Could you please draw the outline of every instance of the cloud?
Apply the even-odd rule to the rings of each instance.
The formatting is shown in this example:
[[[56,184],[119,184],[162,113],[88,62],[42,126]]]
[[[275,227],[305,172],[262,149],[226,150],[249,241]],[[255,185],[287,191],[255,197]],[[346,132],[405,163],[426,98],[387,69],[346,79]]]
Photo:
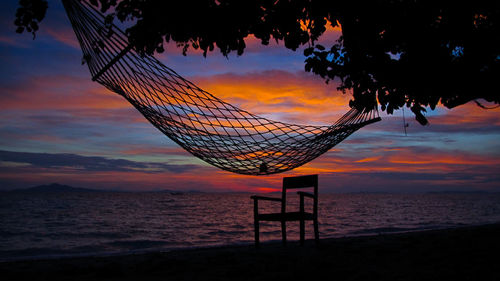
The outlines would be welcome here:
[[[120,149],[120,153],[126,155],[167,155],[174,156],[172,155],[182,156],[186,156],[193,157],[182,148],[178,146],[174,147],[160,146],[148,146],[136,144],[123,144],[119,145]]]
[[[306,120],[310,120],[313,124],[321,124],[326,125],[334,123],[340,116],[348,110],[348,101],[351,97],[338,92],[335,84],[326,85],[322,79],[313,75],[301,72],[295,73],[277,70],[262,71],[245,74],[224,74],[192,78],[201,87],[221,99],[237,105],[245,110],[281,121],[302,123]],[[116,110],[131,109],[132,105],[118,95],[110,92],[100,85],[92,82],[87,77],[60,75],[40,75],[27,77],[13,84],[5,84],[4,89],[4,95],[0,96],[0,103],[3,110],[64,110],[75,115],[90,113],[96,116],[104,115],[111,118]],[[146,122],[142,117],[135,120],[137,122]]]
[[[1,36],[0,34],[0,45],[5,45],[13,47],[22,48],[26,48],[29,46],[25,41],[25,39],[19,38],[19,36],[18,34],[14,34],[18,36],[11,35],[7,36]]]
[[[197,165],[187,164],[180,165],[164,163],[144,162],[133,161],[122,159],[112,159],[104,157],[92,156],[85,156],[74,154],[39,153],[4,151],[0,151],[0,160],[5,163],[4,166],[8,167],[11,163],[15,163],[14,167],[24,166],[28,165],[32,168],[57,169],[62,168],[68,170],[87,172],[106,172],[110,171],[127,172],[164,173],[162,172],[181,173],[201,168]]]
[[[280,177],[254,177],[237,175],[216,169],[198,160],[191,164],[176,164],[175,160],[166,163],[142,161],[135,161],[96,156],[86,156],[74,154],[18,152],[0,150],[0,189],[24,188],[35,185],[56,182],[77,186],[104,189],[128,190],[141,191],[168,189],[177,190],[226,191],[258,191],[262,187],[272,187],[278,183],[269,179],[276,179]]]
[[[474,133],[500,133],[500,108],[498,108],[487,110],[479,107],[473,101],[450,110],[448,109],[443,109],[444,113],[439,115],[430,117],[429,120],[434,131],[448,133],[461,133],[465,132]]]
[[[278,121],[308,123],[328,125],[333,123],[342,115],[349,110],[348,104],[349,96],[337,91],[335,83],[327,84],[320,78],[308,73],[302,72],[295,73],[279,70],[270,70],[243,74],[224,74],[201,77],[193,77],[193,81],[200,87],[218,97],[243,109]]]
[[[406,122],[410,125],[407,129],[408,133],[412,135],[428,133],[443,134],[441,133],[476,134],[500,133],[500,108],[487,110],[479,107],[473,102],[470,102],[452,109],[447,109],[442,105],[438,105],[434,111],[427,107],[427,117],[429,121],[429,126],[421,126],[414,120],[414,115],[406,108]],[[378,130],[400,134],[404,134],[402,110],[400,110],[391,115],[381,112],[383,121],[369,127],[377,127]]]
[[[355,149],[334,150],[301,167],[283,174],[258,177],[233,174],[209,166],[189,155],[184,160],[178,161],[170,155],[168,162],[138,161],[97,156],[86,156],[74,154],[39,153],[0,151],[0,182],[27,186],[37,184],[52,182],[60,182],[89,187],[112,187],[129,190],[151,190],[164,188],[182,190],[196,189],[206,191],[232,191],[263,192],[280,190],[282,177],[309,174],[320,174],[321,183],[320,188],[322,193],[337,192],[376,191],[397,192],[418,192],[452,190],[472,191],[477,190],[500,191],[500,176],[497,172],[500,168],[500,161],[498,157],[477,155],[461,152],[444,152],[428,147],[388,147],[375,145],[371,153],[364,151],[352,153]],[[143,157],[149,153],[154,154],[154,150],[136,156]],[[174,153],[179,153],[178,149],[173,149]],[[187,163],[186,159],[191,159],[192,163]]]
[[[110,109],[129,107],[128,103],[116,94],[111,93],[99,84],[90,82],[89,78],[70,75],[59,74],[57,75],[41,75],[27,76],[20,81],[16,81],[13,83],[6,83],[3,88],[4,94],[0,96],[0,101],[2,109],[28,110],[39,109]]]
[[[401,182],[405,182],[404,190],[423,190],[444,187],[498,189],[499,180],[493,176],[500,167],[497,154],[491,144],[482,143],[489,154],[460,145],[477,133],[498,135],[498,116],[495,111],[488,111],[469,105],[449,111],[441,109],[434,115],[430,126],[410,125],[408,138],[403,135],[401,118],[397,116],[383,117],[383,121],[364,128],[323,156],[289,173],[261,178],[234,175],[209,167],[176,146],[160,146],[160,141],[143,142],[153,129],[140,114],[124,100],[82,77],[67,75],[32,76],[27,82],[5,87],[8,94],[1,97],[3,122],[6,129],[17,123],[28,133],[13,135],[9,133],[20,132],[21,127],[13,131],[2,131],[4,150],[8,145],[27,141],[50,143],[59,148],[70,140],[73,146],[65,146],[65,151],[93,151],[107,155],[90,157],[76,154],[36,153],[23,158],[21,154],[4,159],[4,171],[37,179],[78,179],[84,182],[94,178],[96,182],[119,185],[119,181],[128,186],[144,184],[142,188],[153,188],[160,183],[167,185],[182,182],[185,187],[211,190],[262,191],[280,187],[281,178],[285,175],[320,173],[324,178],[324,189],[332,191],[377,190],[397,190]],[[193,77],[197,84],[224,100],[237,104],[244,109],[286,122],[330,124],[346,111],[349,97],[339,93],[334,85],[327,85],[320,79],[307,73],[271,70],[238,74],[222,74]],[[168,163],[155,162],[165,156],[169,157]],[[458,137],[442,132],[453,132],[467,135]],[[99,129],[106,138],[95,136]],[[132,128],[134,121],[142,126]],[[484,129],[484,124],[490,124],[490,129]],[[88,147],[82,149],[84,139]],[[143,125],[152,130],[145,131]],[[169,179],[164,174],[173,175]]]
[[[43,30],[42,36],[46,34],[50,36],[55,40],[68,46],[76,49],[80,49],[80,45],[73,30],[70,26],[62,25],[64,26],[48,26],[44,29]]]

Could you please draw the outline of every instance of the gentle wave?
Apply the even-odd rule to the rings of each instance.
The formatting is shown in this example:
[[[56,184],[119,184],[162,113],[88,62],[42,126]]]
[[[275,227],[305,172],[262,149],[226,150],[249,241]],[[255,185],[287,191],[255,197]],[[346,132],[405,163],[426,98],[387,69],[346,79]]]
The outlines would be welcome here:
[[[4,193],[0,199],[0,260],[5,260],[88,255],[103,255],[147,251],[166,251],[179,248],[204,247],[231,244],[253,244],[253,203],[248,194],[188,194],[172,195],[165,193],[111,193],[32,193]],[[321,238],[380,234],[435,229],[500,222],[500,194],[324,194],[320,195],[319,216]],[[281,237],[280,222],[261,222],[261,241],[278,241]],[[287,234],[290,240],[298,240],[298,222],[287,223]],[[280,207],[275,204],[263,204],[260,212],[278,212]],[[306,223],[306,240],[313,237],[311,223]],[[297,200],[289,202],[289,211],[297,208]]]

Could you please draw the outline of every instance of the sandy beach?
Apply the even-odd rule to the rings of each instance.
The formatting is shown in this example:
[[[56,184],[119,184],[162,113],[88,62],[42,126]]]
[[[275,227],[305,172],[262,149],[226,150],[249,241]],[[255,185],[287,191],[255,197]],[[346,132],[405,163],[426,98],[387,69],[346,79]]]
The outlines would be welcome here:
[[[319,246],[310,240],[302,247],[292,240],[285,248],[279,243],[264,243],[260,249],[255,249],[253,245],[181,250],[161,253],[133,254],[117,256],[72,258],[6,262],[0,263],[0,270],[3,280],[301,280],[402,280],[500,280],[500,224],[416,232],[330,239],[321,239]]]

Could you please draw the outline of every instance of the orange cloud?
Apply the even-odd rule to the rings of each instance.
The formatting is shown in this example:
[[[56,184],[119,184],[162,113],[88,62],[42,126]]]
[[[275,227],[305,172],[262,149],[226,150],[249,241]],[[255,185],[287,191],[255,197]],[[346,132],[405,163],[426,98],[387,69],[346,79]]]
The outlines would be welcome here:
[[[241,75],[227,74],[204,77],[197,77],[193,79],[199,86],[216,96],[245,110],[274,119],[276,114],[286,116],[287,120],[278,121],[287,121],[327,125],[332,123],[348,110],[348,101],[350,97],[336,90],[336,86],[331,84],[327,85],[321,78],[304,73],[291,73],[283,71],[266,71],[259,73],[253,73]]]
[[[382,157],[380,156],[376,157],[373,157],[365,158],[355,161],[355,162],[359,163],[374,162],[380,159]]]
[[[242,109],[279,121],[299,123],[308,123],[326,125],[332,124],[349,109],[347,105],[350,97],[337,91],[335,85],[328,85],[320,78],[304,73],[291,73],[283,71],[264,71],[266,72],[236,75],[228,74],[193,78],[199,86],[223,100],[237,105]],[[0,97],[0,102],[3,109],[14,110],[61,110],[65,109],[74,110],[88,110],[129,109],[133,108],[127,101],[118,95],[110,92],[100,85],[84,78],[63,75],[53,76],[43,76],[33,77],[24,83],[8,86],[4,88],[6,94]],[[138,117],[137,122],[144,122],[143,117]]]
[[[486,165],[500,165],[500,159],[479,155],[472,155],[468,153],[462,153],[458,152],[454,153],[443,151],[438,152],[436,151],[431,151],[431,153],[423,153],[421,152],[417,153],[407,150],[407,151],[389,156],[388,161],[389,163],[400,164],[407,164],[416,166],[423,165],[437,167],[442,167],[448,165]]]
[[[461,124],[457,127],[463,126],[464,127],[472,125],[483,126],[500,126],[500,108],[484,109],[478,106],[473,102],[468,103],[452,109],[446,109],[441,106],[440,109],[444,111],[445,114],[429,117],[431,124],[450,125],[454,125]]]
[[[28,80],[18,84],[4,87],[5,94],[0,97],[0,103],[3,110],[20,110],[73,109],[114,109],[129,108],[130,106],[128,102],[116,94],[110,92],[100,85],[89,80],[79,78],[71,76],[58,75],[56,76],[47,75],[43,76],[32,77]]]
[[[455,172],[460,170],[464,171],[464,176],[472,178],[476,174],[481,174],[486,173],[487,178],[491,170],[500,168],[500,159],[494,155],[490,155],[474,154],[469,152],[457,151],[440,151],[432,148],[424,149],[413,147],[400,147],[389,150],[383,149],[375,149],[371,152],[367,151],[359,152],[365,157],[357,160],[358,154],[350,155],[347,153],[328,153],[301,167],[294,170],[294,172],[305,174],[311,173],[332,174],[336,174],[343,173],[347,174],[368,173],[394,173],[395,175],[399,173],[427,173],[440,175],[444,178],[447,174]],[[421,181],[427,180],[424,176]]]

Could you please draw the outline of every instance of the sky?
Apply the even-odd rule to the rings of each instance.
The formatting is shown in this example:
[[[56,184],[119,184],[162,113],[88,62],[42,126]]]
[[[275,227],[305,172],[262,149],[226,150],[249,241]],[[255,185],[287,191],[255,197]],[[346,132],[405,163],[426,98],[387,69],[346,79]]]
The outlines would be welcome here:
[[[29,34],[17,34],[13,24],[17,1],[2,1],[0,15],[0,190],[11,190],[56,182],[79,187],[133,191],[169,190],[219,192],[264,192],[280,190],[283,176],[319,174],[320,192],[400,192],[407,193],[453,191],[475,191],[500,192],[500,109],[484,110],[472,103],[450,110],[440,106],[427,114],[430,125],[421,127],[408,109],[405,113],[409,127],[405,136],[401,109],[391,116],[381,112],[382,121],[363,128],[323,155],[309,163],[292,171],[271,176],[247,176],[230,173],[211,166],[189,154],[155,128],[123,98],[92,81],[86,65],[81,65],[82,53],[60,1],[50,1],[47,15],[35,39]],[[291,51],[276,43],[266,47],[250,36],[247,41],[247,48],[242,56],[230,55],[227,59],[217,52],[209,53],[205,59],[200,52],[190,51],[186,57],[170,43],[165,53],[156,56],[166,65],[212,94],[253,113],[280,121],[303,124],[327,125],[333,123],[348,110],[349,95],[337,91],[338,84],[334,81],[327,84],[320,78],[304,71],[303,49]],[[330,28],[319,41],[327,46],[340,35],[340,30]]]

